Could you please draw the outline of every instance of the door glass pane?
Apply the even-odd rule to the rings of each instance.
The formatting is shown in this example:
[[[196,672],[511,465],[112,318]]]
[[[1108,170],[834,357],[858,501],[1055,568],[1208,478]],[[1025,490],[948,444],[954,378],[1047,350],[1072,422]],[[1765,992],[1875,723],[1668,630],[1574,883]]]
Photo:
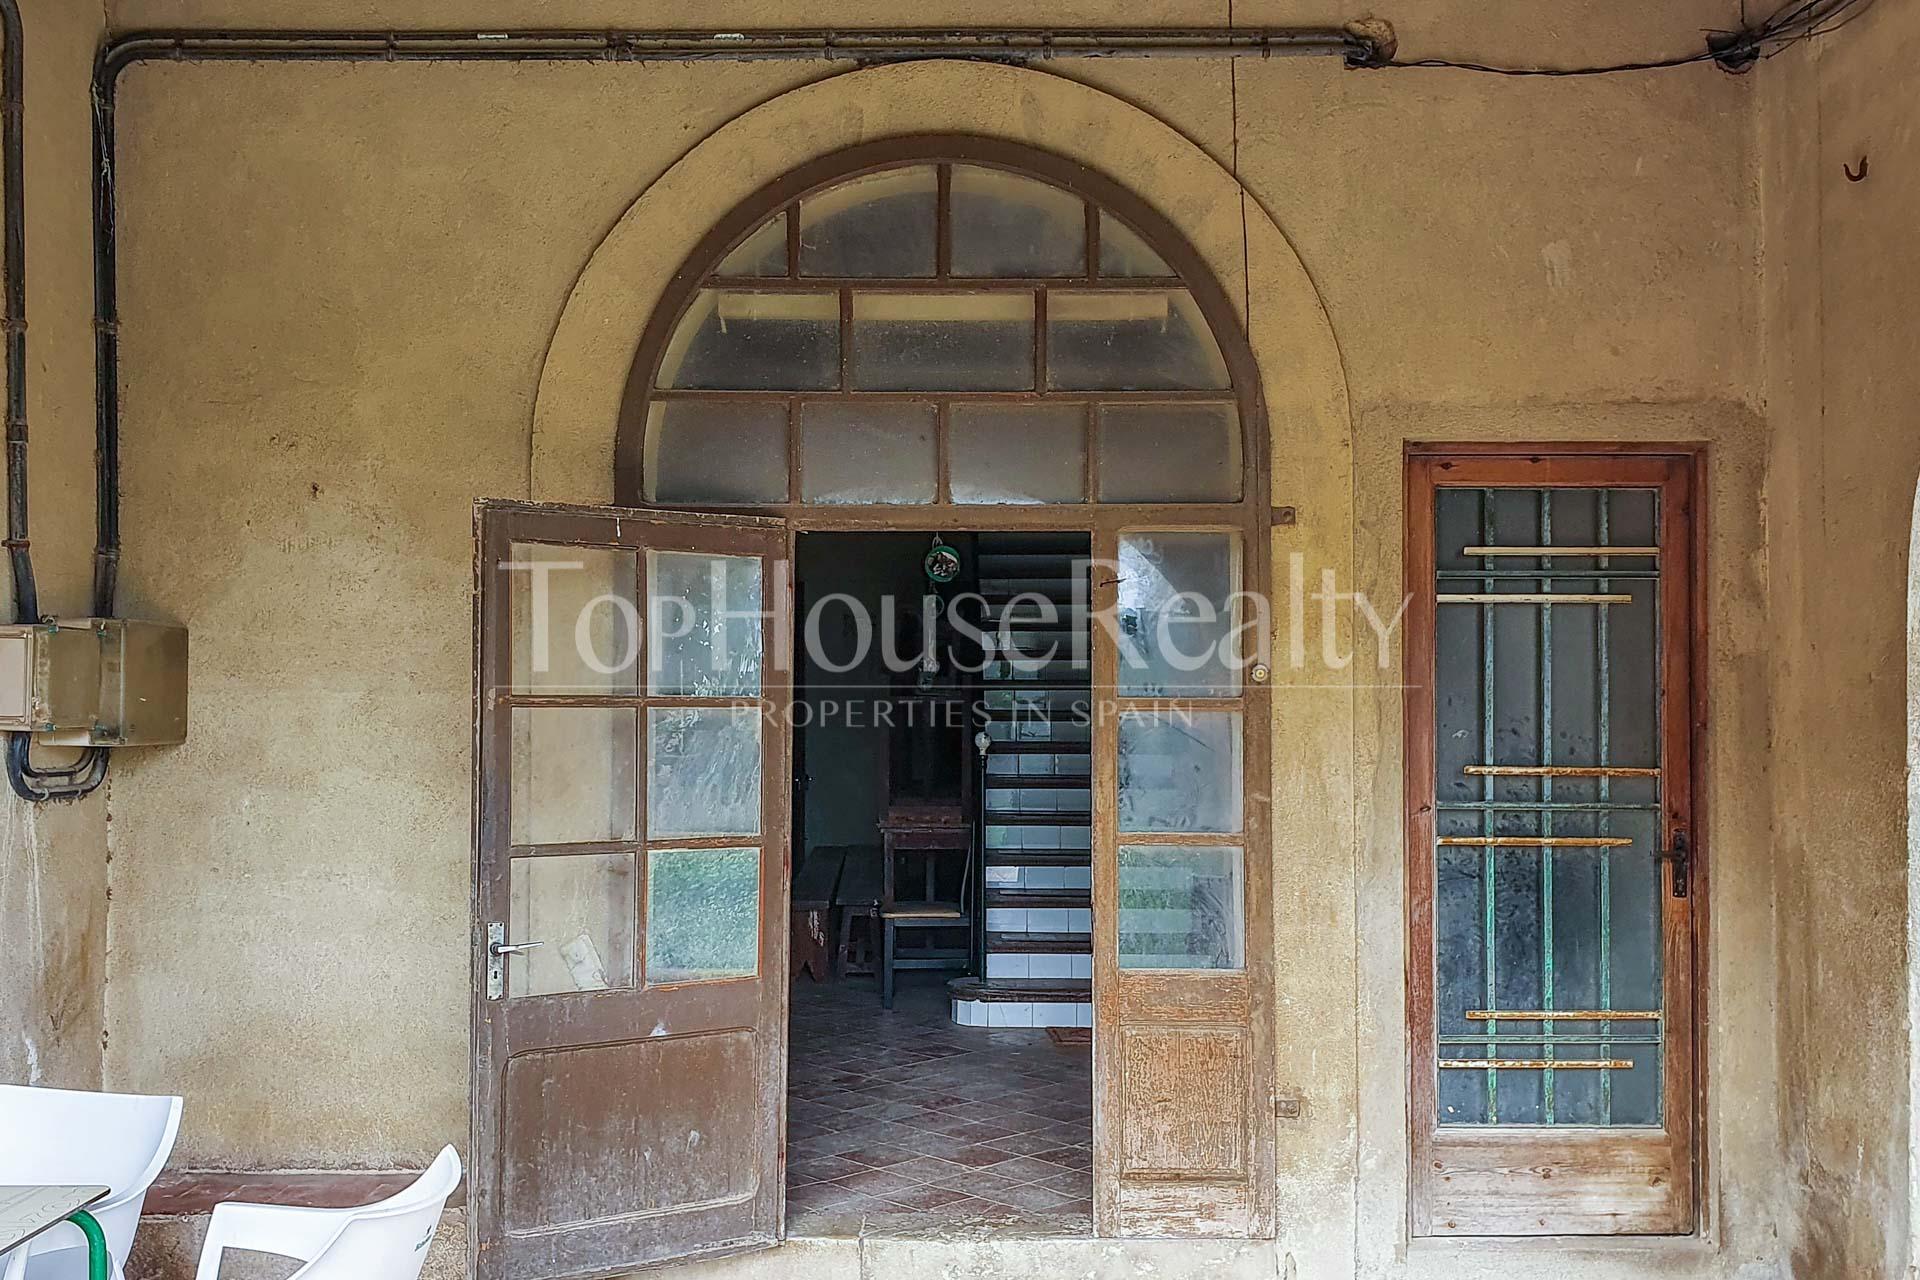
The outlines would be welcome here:
[[[519,707],[512,710],[510,729],[512,736],[510,835],[512,843],[522,845],[630,840],[635,836],[636,738],[637,715],[633,708]]]
[[[1100,247],[1098,268],[1101,276],[1114,278],[1171,277],[1175,274],[1169,265],[1147,245],[1146,241],[1109,213],[1102,211],[1099,217],[1099,235]]]
[[[633,924],[637,903],[632,857],[628,852],[514,858],[510,868],[509,943],[542,943],[532,951],[512,953],[506,959],[506,995],[516,997],[633,986],[634,972]]]
[[[800,273],[805,276],[928,277],[935,273],[937,178],[934,165],[889,170],[849,180],[802,200],[800,208]]]
[[[1643,772],[1659,766],[1659,564],[1655,494],[1647,490],[1442,488],[1436,492],[1436,584],[1443,601],[1436,613],[1434,957],[1438,1120],[1442,1125],[1651,1126],[1661,1123],[1664,941],[1659,779]],[[1563,604],[1501,601],[1500,597],[1568,595]],[[1582,771],[1543,777],[1523,772],[1545,768]],[[1480,1067],[1486,1061],[1567,1065]]]
[[[715,272],[721,277],[765,277],[786,275],[788,270],[787,249],[787,218],[782,214],[761,225],[723,259]]]
[[[1243,470],[1238,412],[1227,404],[1128,404],[1104,406],[1100,409],[1098,479],[1102,502],[1233,502],[1241,497]]]
[[[660,696],[751,696],[760,692],[765,621],[761,615],[762,563],[759,557],[652,551],[649,555],[650,692]]]
[[[635,552],[619,549],[515,542],[497,572],[507,575],[512,634],[514,691],[538,693],[627,693],[635,688],[638,643]]]
[[[1034,385],[1033,296],[1025,292],[951,293],[864,292],[853,295],[850,384],[854,390],[1030,390]]]
[[[952,502],[970,504],[1070,503],[1084,501],[1086,412],[1077,405],[1012,405],[962,402],[951,405],[949,412],[950,485]]]
[[[1242,738],[1240,713],[1168,710],[1122,712],[1118,729],[1118,825],[1121,833],[1151,832],[1234,833],[1242,826]]]
[[[785,404],[743,400],[717,401],[675,399],[649,405],[642,466],[647,501],[663,503],[744,504],[785,502],[788,494],[787,410]]]
[[[801,410],[801,486],[803,499],[811,502],[874,504],[931,503],[936,496],[937,464],[934,406],[922,404],[878,402],[857,403],[806,403]]]
[[[708,289],[700,292],[678,324],[662,358],[657,385],[667,388],[719,390],[820,390],[836,388],[839,378],[839,301],[832,292],[768,292]]]
[[[1184,290],[1054,290],[1048,296],[1048,386],[1064,390],[1117,389],[1142,391],[1225,389],[1230,385],[1224,360],[1209,328],[1191,294]]]
[[[958,276],[991,277],[1039,277],[1083,275],[1086,267],[1086,206],[1079,196],[1037,181],[1002,171],[957,164],[951,169],[951,273]]]
[[[1244,968],[1243,943],[1245,913],[1241,850],[1235,846],[1122,845],[1118,850],[1119,964],[1122,969],[1201,969],[1230,970]]]
[[[1226,534],[1142,532],[1123,534],[1119,541],[1118,628],[1119,692],[1132,696],[1180,696],[1229,695],[1237,690],[1240,661],[1233,648],[1233,597],[1238,588],[1238,543]]]
[[[759,707],[648,708],[647,837],[652,840],[688,837],[757,834],[761,826],[760,783],[762,765]]]
[[[645,969],[649,985],[754,975],[758,968],[760,851],[756,847],[649,851]]]

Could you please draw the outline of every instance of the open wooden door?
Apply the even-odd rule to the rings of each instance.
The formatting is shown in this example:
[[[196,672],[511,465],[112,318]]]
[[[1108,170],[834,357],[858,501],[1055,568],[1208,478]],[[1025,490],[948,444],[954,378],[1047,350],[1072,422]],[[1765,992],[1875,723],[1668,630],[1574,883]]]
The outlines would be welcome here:
[[[1271,1237],[1274,1232],[1274,1148],[1270,859],[1265,792],[1269,758],[1266,670],[1249,662],[1256,627],[1239,628],[1242,580],[1261,581],[1258,554],[1239,528],[1118,528],[1097,534],[1093,600],[1095,668],[1094,898],[1096,1231],[1103,1236]]]
[[[779,520],[486,502],[478,508],[472,1191],[470,1234],[476,1280],[611,1276],[656,1263],[768,1247],[781,1236],[786,1011],[787,773],[787,534]]]

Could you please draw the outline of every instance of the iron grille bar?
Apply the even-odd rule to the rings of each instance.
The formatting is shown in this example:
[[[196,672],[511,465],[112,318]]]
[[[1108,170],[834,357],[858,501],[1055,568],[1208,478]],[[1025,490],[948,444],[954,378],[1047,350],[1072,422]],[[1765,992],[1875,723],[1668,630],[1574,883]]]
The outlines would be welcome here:
[[[1441,1059],[1438,1064],[1442,1070],[1486,1070],[1490,1072],[1501,1069],[1538,1070],[1549,1072],[1556,1070],[1631,1070],[1635,1064],[1630,1060],[1615,1059],[1581,1060],[1540,1058],[1536,1059]],[[1553,1123],[1550,1116],[1547,1123]]]
[[[1658,556],[1658,547],[1598,546],[1556,546],[1544,545],[1533,547],[1511,546],[1476,546],[1463,548],[1462,555],[1482,557],[1518,557],[1541,558],[1559,556],[1606,557],[1639,556]]]
[[[1611,848],[1631,846],[1634,842],[1629,837],[1561,837],[1547,836],[1482,835],[1440,837],[1437,842],[1440,846],[1463,847],[1517,848],[1526,847]]]
[[[1467,1011],[1464,1016],[1469,1021],[1481,1022],[1486,1021],[1659,1021],[1663,1016],[1660,1011],[1615,1010],[1609,1009],[1586,1010],[1477,1010]]]
[[[1635,777],[1658,778],[1660,772],[1658,768],[1617,766],[1603,764],[1592,766],[1525,766],[1469,765],[1463,767],[1463,773],[1472,776],[1554,777]]]
[[[1479,593],[1439,593],[1436,598],[1439,604],[1524,604],[1546,606],[1571,604],[1596,605],[1631,604],[1634,597],[1625,594],[1581,593],[1500,593],[1488,591]]]

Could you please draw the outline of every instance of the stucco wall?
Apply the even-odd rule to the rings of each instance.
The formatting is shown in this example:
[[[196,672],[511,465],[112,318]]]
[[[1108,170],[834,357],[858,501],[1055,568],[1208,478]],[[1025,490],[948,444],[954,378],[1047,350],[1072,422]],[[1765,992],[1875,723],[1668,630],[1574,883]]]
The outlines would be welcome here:
[[[1920,90],[1920,8],[1884,3],[1833,37],[1768,65],[1760,123],[1766,179],[1768,415],[1774,429],[1769,492],[1772,666],[1777,690],[1773,729],[1784,1102],[1799,1232],[1791,1241],[1798,1275],[1906,1275],[1909,1218],[1908,836],[1906,802],[1907,553],[1920,460],[1920,377],[1912,300],[1920,289],[1920,174],[1913,165]],[[1865,155],[1868,178],[1852,183],[1842,171]]]
[[[27,281],[30,328],[28,395],[31,532],[41,611],[74,616],[88,612],[93,540],[91,259],[89,233],[87,76],[104,18],[100,5],[80,0],[28,0],[24,8]],[[106,970],[106,797],[35,808],[0,785],[0,1082],[95,1088],[99,1084]],[[11,575],[0,557],[0,611],[11,621]]]
[[[798,66],[322,67],[166,65],[127,74],[120,115],[127,561],[122,606],[193,627],[194,739],[182,748],[123,754],[113,786],[109,1084],[188,1093],[179,1160],[198,1166],[352,1166],[418,1162],[466,1127],[471,498],[604,496],[612,418],[535,416],[556,375],[549,344],[622,216],[702,140],[824,71]],[[839,138],[880,136],[948,117],[1087,157],[1155,199],[1200,244],[1244,309],[1275,407],[1274,497],[1302,514],[1275,542],[1387,599],[1398,592],[1398,451],[1405,438],[1686,438],[1713,442],[1717,729],[1709,751],[1718,874],[1711,932],[1707,1242],[1589,1247],[1572,1255],[1585,1275],[1720,1274],[1769,1263],[1780,1216],[1762,666],[1758,240],[1752,85],[1708,69],[1570,83],[1516,82],[1453,72],[1347,72],[1328,62],[1063,64],[1045,73],[953,68],[839,73],[814,120],[773,114],[732,166],[711,162],[650,259],[672,265],[719,208]],[[1277,699],[1280,1083],[1305,1092],[1307,1118],[1281,1129],[1286,1262],[1301,1276],[1506,1274],[1512,1250],[1403,1246],[1404,1121],[1399,937],[1398,698],[1378,690],[1293,690]],[[1516,58],[1627,56],[1685,46],[1728,5],[1567,5],[1543,26],[1536,7],[1427,0],[1391,12],[1410,51]],[[250,0],[128,0],[119,25],[275,21]],[[1059,22],[1219,22],[1218,5],[1050,6]],[[303,9],[311,25],[420,21],[403,6],[345,3]],[[832,12],[731,5],[706,20],[743,26],[834,21]],[[591,370],[618,385],[634,324],[590,334]],[[1334,19],[1276,3],[1236,9],[1247,23]],[[903,22],[1034,20],[960,5]],[[645,291],[654,278],[637,269],[591,287]],[[1215,168],[1203,201],[1169,175]]]

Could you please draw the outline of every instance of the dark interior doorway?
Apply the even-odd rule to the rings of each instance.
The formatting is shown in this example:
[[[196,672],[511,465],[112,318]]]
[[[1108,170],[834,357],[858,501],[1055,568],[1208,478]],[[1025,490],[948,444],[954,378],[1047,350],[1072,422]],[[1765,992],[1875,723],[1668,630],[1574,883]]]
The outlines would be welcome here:
[[[837,1235],[971,1224],[1050,1234],[1090,1235],[1092,1220],[1090,725],[1085,533],[801,533],[797,539],[793,940],[787,1175],[789,1235]],[[890,1008],[884,970],[893,968]]]

